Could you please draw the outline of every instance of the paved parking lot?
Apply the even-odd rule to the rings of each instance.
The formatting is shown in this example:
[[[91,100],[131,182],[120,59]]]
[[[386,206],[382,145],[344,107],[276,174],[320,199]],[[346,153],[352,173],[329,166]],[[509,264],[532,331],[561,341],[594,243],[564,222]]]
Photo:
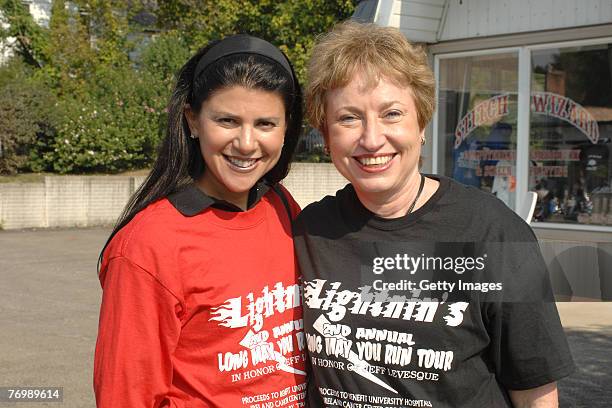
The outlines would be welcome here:
[[[64,386],[64,402],[61,407],[95,407],[92,389],[93,352],[95,344],[101,291],[96,272],[97,254],[109,233],[109,229],[72,229],[68,230],[8,231],[0,232],[0,355],[0,383],[5,386]],[[39,403],[19,403],[19,408],[29,405],[36,407],[47,405]]]
[[[0,386],[64,386],[64,401],[62,407],[81,408],[95,406],[92,389],[92,365],[101,292],[96,273],[97,255],[110,231],[108,228],[27,231],[0,231]],[[561,407],[581,408],[612,407],[612,303],[566,304],[558,304],[578,369],[577,374],[560,382]],[[57,404],[34,404],[20,403],[17,407],[59,406]]]

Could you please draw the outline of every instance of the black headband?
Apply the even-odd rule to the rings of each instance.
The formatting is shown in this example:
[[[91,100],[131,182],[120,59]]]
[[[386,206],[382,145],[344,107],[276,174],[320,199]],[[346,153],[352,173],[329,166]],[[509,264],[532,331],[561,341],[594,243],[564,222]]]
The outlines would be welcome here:
[[[294,80],[292,70],[289,61],[279,49],[267,41],[247,35],[241,34],[225,38],[215,45],[202,56],[197,65],[194,74],[194,80],[211,64],[225,57],[236,54],[256,54],[267,58],[279,65],[286,71],[291,79],[293,85]]]

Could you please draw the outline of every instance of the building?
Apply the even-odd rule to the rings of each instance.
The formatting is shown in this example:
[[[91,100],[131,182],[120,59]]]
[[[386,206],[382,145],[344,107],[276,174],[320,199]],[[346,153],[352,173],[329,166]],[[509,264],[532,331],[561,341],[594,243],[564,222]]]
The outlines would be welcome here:
[[[424,170],[449,176],[497,195],[511,208],[517,209],[529,190],[537,192],[538,200],[532,226],[542,245],[543,251],[553,270],[553,283],[575,297],[612,299],[612,0],[366,0],[358,4],[354,19],[398,28],[413,42],[421,43],[426,47],[435,74],[437,86],[437,111],[427,133],[429,142],[424,149]]]

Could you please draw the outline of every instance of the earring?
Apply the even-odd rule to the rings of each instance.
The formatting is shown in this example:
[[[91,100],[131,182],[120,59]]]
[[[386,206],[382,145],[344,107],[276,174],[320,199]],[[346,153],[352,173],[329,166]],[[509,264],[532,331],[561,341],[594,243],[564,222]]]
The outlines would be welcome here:
[[[421,140],[421,144],[424,145],[425,145],[426,141],[425,137],[424,136]]]
[[[191,132],[190,137],[193,139],[197,139],[198,137],[198,136],[197,132]]]

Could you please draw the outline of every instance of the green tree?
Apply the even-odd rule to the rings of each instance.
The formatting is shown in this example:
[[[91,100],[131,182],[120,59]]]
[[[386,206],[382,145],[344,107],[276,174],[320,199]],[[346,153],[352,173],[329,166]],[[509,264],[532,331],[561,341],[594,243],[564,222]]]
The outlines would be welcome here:
[[[42,67],[48,60],[46,32],[42,27],[35,23],[26,5],[20,0],[0,0],[0,15],[4,21],[0,25],[0,40],[5,41],[9,38],[14,38],[16,42],[16,53],[21,56],[26,63],[38,67]],[[1,25],[5,25],[4,29]]]
[[[18,59],[14,59],[0,69],[0,174],[13,174],[19,171],[40,171],[40,163],[34,159],[41,156],[49,142],[53,140],[56,120],[54,107],[56,101],[53,95],[44,87],[34,81],[29,75],[31,68],[27,67]]]
[[[5,151],[20,158],[10,166],[14,169],[42,169],[62,172],[116,171],[147,166],[152,162],[157,144],[166,127],[165,107],[175,81],[175,74],[193,52],[211,40],[237,33],[247,33],[264,38],[280,47],[293,62],[299,77],[303,82],[306,61],[316,35],[327,30],[332,24],[349,16],[355,8],[351,0],[292,0],[280,2],[271,0],[171,0],[155,2],[148,0],[54,0],[49,27],[45,28],[36,25],[20,0],[0,0],[0,14],[8,25],[0,33],[1,38],[17,37],[17,58],[23,60],[24,77],[30,78],[21,93],[16,91],[8,76],[0,70],[0,97],[4,116],[0,116],[0,124],[17,136],[11,140],[5,135]],[[137,38],[144,38],[142,28],[133,22],[132,17],[143,10],[156,14],[158,33],[146,48]],[[47,112],[31,104],[28,99],[49,100]],[[18,117],[29,124],[20,127],[11,117]],[[135,62],[129,56],[138,46],[138,58]],[[18,96],[11,101],[11,93]]]
[[[336,22],[348,18],[354,10],[355,0],[299,0],[284,1],[264,0],[260,1],[248,0],[221,0],[215,1],[175,0],[161,2],[157,11],[159,28],[163,30],[171,29],[181,33],[192,51],[204,45],[212,39],[218,39],[231,34],[246,33],[266,39],[281,48],[291,60],[301,81],[305,80],[305,65],[316,35],[325,32]]]

